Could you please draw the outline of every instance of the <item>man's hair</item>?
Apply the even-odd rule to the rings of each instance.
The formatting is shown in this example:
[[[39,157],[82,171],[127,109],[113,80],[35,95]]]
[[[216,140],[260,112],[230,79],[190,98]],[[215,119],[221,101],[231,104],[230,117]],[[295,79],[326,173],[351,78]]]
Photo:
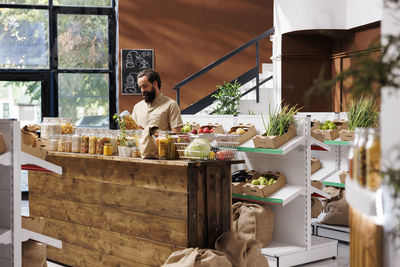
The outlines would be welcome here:
[[[141,71],[140,71],[137,76],[137,80],[138,79],[144,76],[146,76],[147,77],[149,82],[152,83],[157,80],[158,88],[161,89],[161,79],[159,73],[152,69],[146,69]]]

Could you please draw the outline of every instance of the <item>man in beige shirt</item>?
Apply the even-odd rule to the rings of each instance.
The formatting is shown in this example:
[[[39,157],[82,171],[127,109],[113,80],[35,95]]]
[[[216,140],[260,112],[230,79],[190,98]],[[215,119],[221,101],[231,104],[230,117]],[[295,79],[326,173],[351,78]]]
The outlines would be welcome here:
[[[135,105],[133,109],[132,116],[141,128],[152,125],[158,126],[161,131],[171,130],[176,133],[180,133],[183,124],[179,107],[176,101],[168,97],[163,95],[160,89],[161,87],[161,79],[159,74],[155,71],[150,69],[147,69],[140,72],[137,77],[138,79],[138,85],[140,88],[144,99]]]

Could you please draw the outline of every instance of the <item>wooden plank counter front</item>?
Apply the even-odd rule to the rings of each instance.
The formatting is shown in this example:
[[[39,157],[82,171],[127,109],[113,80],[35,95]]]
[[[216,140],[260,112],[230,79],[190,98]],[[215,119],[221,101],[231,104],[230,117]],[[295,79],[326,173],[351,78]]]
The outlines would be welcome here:
[[[47,220],[43,234],[62,240],[64,246],[61,250],[48,246],[46,258],[71,266],[160,266],[172,252],[188,247],[213,248],[217,236],[231,229],[231,164],[244,163],[240,160],[200,162],[151,160],[66,153],[49,152],[46,160],[63,167],[63,174],[29,171],[29,207],[31,217],[41,216]]]

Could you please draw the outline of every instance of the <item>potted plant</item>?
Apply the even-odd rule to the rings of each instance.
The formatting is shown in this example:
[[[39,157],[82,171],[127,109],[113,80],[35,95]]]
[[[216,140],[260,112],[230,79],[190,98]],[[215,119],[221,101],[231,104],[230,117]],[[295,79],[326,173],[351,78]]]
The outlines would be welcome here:
[[[118,123],[120,131],[118,135],[117,142],[118,146],[118,150],[119,156],[124,157],[130,157],[131,155],[131,149],[132,148],[128,147],[128,140],[126,130],[126,124],[122,117],[118,114],[116,114],[118,113],[114,114],[113,119]]]
[[[239,105],[240,101],[241,93],[239,89],[241,85],[236,79],[233,84],[225,82],[222,86],[220,85],[216,85],[219,89],[216,93],[211,96],[216,99],[217,103],[217,108],[211,113],[214,115],[237,115],[239,112]]]
[[[378,108],[373,98],[362,97],[357,101],[352,102],[347,113],[348,121],[348,129],[339,131],[340,136],[341,140],[345,141],[349,141],[354,139],[354,129],[358,127],[363,128],[376,127],[378,124]]]
[[[296,132],[294,126],[294,115],[301,109],[296,106],[289,108],[289,105],[284,105],[281,110],[277,109],[271,112],[271,106],[269,109],[269,122],[267,126],[265,122],[263,115],[262,118],[265,130],[265,132],[263,135],[256,135],[253,139],[254,146],[257,148],[277,148],[288,141],[296,136]]]

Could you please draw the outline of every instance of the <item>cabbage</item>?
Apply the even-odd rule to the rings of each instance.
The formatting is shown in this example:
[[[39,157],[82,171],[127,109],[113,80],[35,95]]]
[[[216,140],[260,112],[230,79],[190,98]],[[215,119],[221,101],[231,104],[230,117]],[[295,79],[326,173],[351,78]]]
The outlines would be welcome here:
[[[186,157],[206,158],[208,158],[209,154],[211,150],[211,146],[208,140],[199,138],[192,141],[186,148],[184,153]]]

